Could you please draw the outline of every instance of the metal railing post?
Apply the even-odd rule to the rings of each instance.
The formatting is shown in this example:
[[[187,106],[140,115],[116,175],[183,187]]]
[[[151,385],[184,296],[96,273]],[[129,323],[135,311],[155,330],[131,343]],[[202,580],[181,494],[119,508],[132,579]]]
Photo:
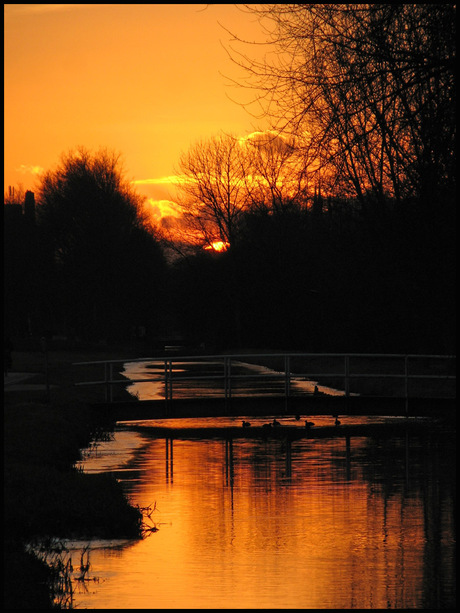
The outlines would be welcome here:
[[[405,411],[407,417],[408,415],[409,392],[408,375],[408,355],[406,355],[405,358],[404,362],[405,374]]]
[[[113,387],[112,383],[113,379],[113,364],[114,363],[110,362],[109,367],[109,400],[111,404],[113,401]]]
[[[223,376],[224,382],[223,380],[224,386],[224,392],[225,406],[227,406],[228,396],[228,391],[227,370],[227,357],[223,357]]]
[[[287,412],[289,399],[290,395],[290,356],[285,354],[284,358],[285,380],[285,412]]]
[[[165,397],[167,404],[169,401],[169,363],[166,359],[165,362]]]
[[[229,402],[231,398],[231,392],[232,394],[231,385],[231,358],[228,356],[224,356],[223,361],[224,390],[225,407],[228,408]]]
[[[349,356],[347,355],[346,354],[344,362],[345,376],[345,397],[349,397],[350,393],[349,378]]]
[[[168,414],[169,407],[171,406],[173,397],[172,382],[172,360],[165,359],[165,366],[164,370],[165,376],[165,397],[166,411]]]
[[[227,356],[227,396],[228,400],[231,400],[232,390],[231,369],[231,358]]]
[[[104,372],[105,392],[105,400],[108,404],[110,396],[109,393],[108,374],[108,362],[104,362]]]
[[[167,408],[168,396],[168,385],[167,366],[167,362],[165,359],[164,364],[164,388],[165,402]]]

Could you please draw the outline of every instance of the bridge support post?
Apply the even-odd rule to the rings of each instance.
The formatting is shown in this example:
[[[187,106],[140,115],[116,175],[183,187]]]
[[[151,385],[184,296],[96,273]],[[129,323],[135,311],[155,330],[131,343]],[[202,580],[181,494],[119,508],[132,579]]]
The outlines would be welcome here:
[[[107,404],[109,401],[109,395],[108,376],[108,364],[106,361],[104,364],[104,373],[105,393],[105,400]]]
[[[113,374],[113,364],[105,361],[104,366],[104,371],[105,393],[105,399],[106,403],[112,403],[113,399],[113,390],[112,386]]]
[[[224,357],[224,362],[223,366],[224,372],[224,392],[226,410],[227,408],[228,410],[231,399],[231,395],[232,391],[231,386],[231,357]]]
[[[287,413],[290,394],[290,357],[289,355],[285,355],[284,359],[285,381],[285,413]]]
[[[347,355],[346,354],[344,363],[345,379],[344,384],[345,382],[345,397],[349,397],[350,393],[350,389],[349,380],[350,371],[349,356]]]
[[[408,409],[409,399],[409,398],[408,367],[408,362],[409,356],[405,355],[404,361],[405,375],[405,413],[407,418],[409,411]]]
[[[165,394],[166,414],[168,414],[172,404],[173,395],[172,384],[172,360],[165,360],[164,364],[165,364],[164,370],[165,382]]]

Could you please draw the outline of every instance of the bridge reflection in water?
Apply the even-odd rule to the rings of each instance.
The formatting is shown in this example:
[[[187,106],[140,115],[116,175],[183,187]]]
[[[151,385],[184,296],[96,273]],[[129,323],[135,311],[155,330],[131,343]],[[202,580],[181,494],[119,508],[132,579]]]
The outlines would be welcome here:
[[[340,422],[336,425],[333,419],[328,420],[334,425],[328,425],[325,418],[316,419],[317,426],[309,421],[306,429],[300,421],[298,426],[292,425],[292,418],[282,418],[278,426],[262,422],[267,421],[256,417],[249,427],[221,425],[217,426],[201,424],[198,428],[188,425],[176,427],[173,420],[166,420],[158,426],[154,425],[155,420],[125,423],[120,425],[132,432],[138,432],[147,439],[165,441],[165,468],[166,482],[173,484],[174,468],[174,444],[189,441],[221,440],[225,445],[225,455],[222,459],[225,464],[226,485],[232,485],[235,465],[234,443],[241,444],[244,439],[258,439],[270,444],[278,442],[279,448],[279,455],[285,459],[285,477],[290,478],[292,469],[292,445],[297,442],[303,442],[342,438],[347,479],[350,475],[353,445],[353,439],[363,439],[363,437],[377,437],[380,441],[396,437],[404,437],[406,450],[405,472],[408,478],[409,471],[409,437],[426,435],[427,425],[426,420],[415,420],[396,419],[385,421],[380,420],[366,423],[360,418],[358,423],[349,425]]]
[[[226,436],[225,439],[225,486],[232,486],[234,479],[234,453],[233,448],[234,438]],[[166,482],[173,484],[174,467],[173,452],[174,436],[168,437],[166,434],[165,441],[165,466]],[[292,473],[292,449],[291,451],[292,440],[287,436],[283,441],[282,451],[285,459],[285,478],[289,479]],[[348,434],[345,438],[346,460],[346,478],[350,479],[350,462],[351,456],[350,451],[351,447],[350,438]],[[162,434],[158,434],[158,438],[162,438]],[[408,466],[406,466],[406,472],[408,475]],[[178,440],[183,440],[180,436]],[[145,426],[143,430],[145,434]]]
[[[85,369],[86,378],[81,374],[76,386],[97,385],[105,389],[105,399],[99,404],[99,408],[105,407],[117,419],[162,419],[166,418],[265,415],[355,414],[360,415],[439,415],[452,410],[455,398],[456,356],[380,354],[242,354],[234,355],[170,357],[77,363],[76,367]],[[120,391],[127,386],[134,399],[131,403],[121,398]],[[99,368],[99,378],[94,380],[95,373]]]

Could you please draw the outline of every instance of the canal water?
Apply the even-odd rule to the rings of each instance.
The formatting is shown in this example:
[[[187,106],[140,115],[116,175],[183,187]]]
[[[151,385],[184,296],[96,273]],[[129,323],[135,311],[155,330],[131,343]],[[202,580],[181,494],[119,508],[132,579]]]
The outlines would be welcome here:
[[[150,510],[146,522],[153,530],[141,541],[92,541],[89,546],[90,571],[86,581],[75,582],[74,604],[75,608],[128,609],[202,609],[211,608],[232,609],[308,608],[317,609],[378,608],[449,608],[455,606],[455,457],[453,436],[428,426],[422,434],[406,434],[401,419],[401,436],[308,438],[292,441],[268,437],[263,439],[207,437],[165,438],[152,426],[201,427],[241,425],[241,421],[225,418],[118,423],[112,441],[101,442],[81,463],[85,472],[111,472],[119,479],[131,503]],[[334,423],[332,417],[309,417],[315,428]],[[303,427],[303,422],[290,418],[279,419],[282,425]],[[366,418],[341,417],[342,424],[366,422]],[[76,553],[89,543],[71,542],[66,545]],[[269,420],[247,418],[254,427]]]

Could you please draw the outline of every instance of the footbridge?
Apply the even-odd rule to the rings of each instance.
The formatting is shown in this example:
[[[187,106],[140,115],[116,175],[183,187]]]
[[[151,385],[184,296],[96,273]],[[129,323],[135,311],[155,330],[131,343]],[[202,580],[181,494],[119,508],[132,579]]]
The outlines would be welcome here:
[[[436,355],[364,354],[258,353],[253,354],[164,356],[133,359],[75,363],[76,386],[98,386],[101,390],[101,401],[93,405],[118,420],[181,418],[185,417],[346,415],[437,416],[453,415],[456,393],[456,356]]]

